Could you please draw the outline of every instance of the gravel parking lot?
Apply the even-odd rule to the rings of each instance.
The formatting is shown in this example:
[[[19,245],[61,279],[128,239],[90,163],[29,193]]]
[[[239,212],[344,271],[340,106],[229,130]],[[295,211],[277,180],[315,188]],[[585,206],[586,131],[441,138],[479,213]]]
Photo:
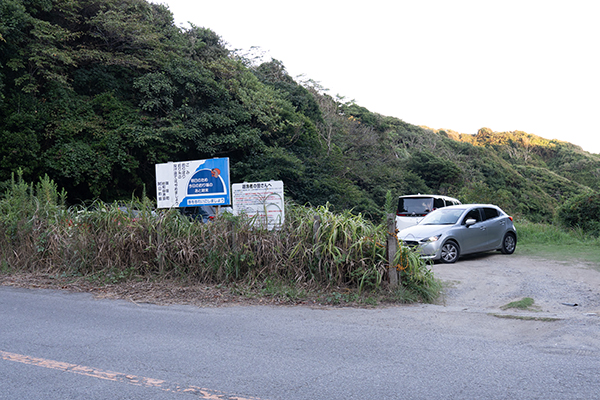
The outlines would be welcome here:
[[[488,253],[463,259],[454,264],[436,264],[432,267],[436,276],[447,283],[446,294],[443,300],[447,306],[457,306],[491,312],[498,312],[499,308],[511,302],[527,297],[533,298],[536,310],[544,314],[573,317],[600,314],[600,266],[588,263],[572,262],[561,262],[517,255],[503,255],[499,253]]]
[[[434,274],[446,284],[445,294],[438,305],[419,305],[424,318],[431,318],[432,329],[454,330],[458,333],[466,331],[492,339],[525,342],[548,351],[567,351],[585,354],[600,354],[600,338],[597,334],[600,323],[600,265],[578,262],[562,262],[518,255],[503,255],[499,253],[488,253],[462,259],[454,264],[434,264]],[[512,302],[520,300],[528,296],[534,300],[533,306],[525,310],[503,307]],[[502,318],[504,322],[499,324],[498,318]]]

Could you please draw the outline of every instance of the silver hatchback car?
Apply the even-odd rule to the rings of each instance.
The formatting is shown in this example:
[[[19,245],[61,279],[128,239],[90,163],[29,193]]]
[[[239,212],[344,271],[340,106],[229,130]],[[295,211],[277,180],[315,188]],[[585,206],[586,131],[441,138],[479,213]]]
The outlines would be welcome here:
[[[445,263],[454,263],[460,256],[475,253],[498,250],[505,254],[511,254],[515,251],[517,242],[517,234],[513,223],[513,219],[497,206],[488,204],[467,204],[446,207],[431,212],[417,225],[401,230],[398,234],[398,239],[405,245],[415,249],[420,252],[423,258],[441,261]]]

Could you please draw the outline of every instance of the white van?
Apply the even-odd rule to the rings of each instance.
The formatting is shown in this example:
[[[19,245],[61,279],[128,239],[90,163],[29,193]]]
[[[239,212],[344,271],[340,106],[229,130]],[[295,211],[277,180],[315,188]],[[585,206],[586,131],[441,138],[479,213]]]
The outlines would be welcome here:
[[[426,195],[418,194],[416,195],[408,195],[399,197],[398,205],[396,215],[396,227],[399,231],[401,230],[417,224],[430,212],[436,209],[448,206],[462,204],[459,200],[450,197],[438,195]]]

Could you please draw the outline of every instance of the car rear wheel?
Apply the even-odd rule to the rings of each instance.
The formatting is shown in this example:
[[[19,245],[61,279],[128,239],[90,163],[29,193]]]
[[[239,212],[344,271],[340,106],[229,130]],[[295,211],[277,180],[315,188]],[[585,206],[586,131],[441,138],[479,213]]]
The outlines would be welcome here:
[[[441,258],[440,258],[443,263],[454,263],[459,257],[460,251],[458,246],[455,242],[449,241],[442,246],[441,253]]]
[[[517,240],[516,242],[516,237],[513,233],[509,232],[507,233],[506,233],[503,239],[501,251],[504,254],[511,254],[515,252],[516,246]]]

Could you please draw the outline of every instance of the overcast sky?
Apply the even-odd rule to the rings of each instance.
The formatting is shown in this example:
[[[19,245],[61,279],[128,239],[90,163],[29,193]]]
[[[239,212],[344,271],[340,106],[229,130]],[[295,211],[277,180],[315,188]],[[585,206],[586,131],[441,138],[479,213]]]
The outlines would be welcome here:
[[[225,41],[230,49],[248,49],[258,45],[266,54],[266,61],[274,58],[282,62],[291,76],[318,81],[332,96],[339,95],[375,112],[399,118],[409,123],[473,134],[483,127],[498,131],[523,131],[547,138],[571,142],[590,152],[600,153],[600,40],[600,0],[502,0],[406,0],[368,1],[306,0],[298,2],[273,0],[150,0],[168,5],[178,26],[189,27],[188,22],[211,29]]]

